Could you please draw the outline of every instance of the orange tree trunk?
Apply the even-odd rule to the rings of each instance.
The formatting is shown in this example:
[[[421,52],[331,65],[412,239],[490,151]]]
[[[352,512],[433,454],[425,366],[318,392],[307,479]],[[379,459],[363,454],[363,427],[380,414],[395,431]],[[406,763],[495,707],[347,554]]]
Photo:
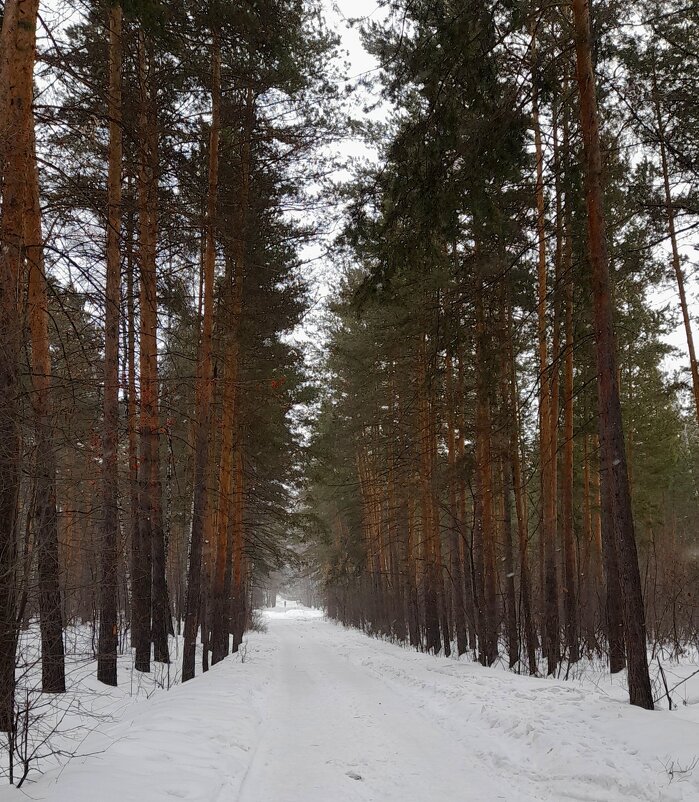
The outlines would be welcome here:
[[[588,223],[588,241],[593,298],[596,347],[600,438],[603,469],[608,490],[613,522],[613,539],[616,546],[623,603],[624,632],[627,652],[630,703],[648,709],[654,706],[648,670],[645,616],[629,485],[617,372],[617,359],[602,190],[602,164],[594,69],[592,65],[589,0],[572,0],[581,124],[584,145]]]
[[[212,64],[212,81],[211,85],[212,111],[209,144],[209,162],[205,233],[205,247],[202,265],[203,320],[197,372],[197,416],[195,436],[194,483],[194,504],[187,584],[184,635],[182,680],[187,681],[195,676],[196,645],[201,591],[201,575],[203,531],[208,501],[206,483],[208,462],[211,407],[213,391],[212,368],[212,348],[215,259],[215,225],[218,176],[220,125],[220,75],[221,69],[220,42],[214,33],[211,56]]]
[[[0,185],[2,193],[2,205],[0,221],[0,379],[0,730],[10,731],[13,719],[15,658],[17,634],[17,609],[16,586],[18,506],[21,456],[18,414],[19,367],[24,311],[21,307],[24,283],[24,260],[23,256],[26,176],[31,163],[30,142],[33,68],[35,61],[38,0],[9,0],[5,4],[0,45]]]
[[[596,641],[594,629],[597,580],[597,567],[599,563],[593,564],[591,483],[590,474],[589,443],[589,436],[586,432],[583,436],[583,484],[582,491],[583,539],[579,575],[579,597],[581,605],[581,635],[585,646],[589,651],[596,647]]]
[[[200,620],[200,633],[202,648],[202,671],[208,671],[211,646],[211,596],[212,580],[215,562],[216,545],[214,535],[216,528],[217,508],[211,501],[217,480],[220,432],[222,411],[220,386],[216,382],[219,367],[214,359],[213,378],[214,382],[208,452],[208,460],[206,468],[206,486],[209,499],[207,504],[203,527],[202,584],[199,612]]]
[[[415,546],[416,492],[410,492],[406,501],[406,511],[407,523],[404,536],[404,566],[408,615],[408,624],[410,644],[417,648],[421,645],[422,639],[420,624],[419,598],[417,580],[417,569],[415,553]],[[413,482],[409,482],[409,489],[414,491]]]
[[[241,186],[236,217],[236,230],[234,234],[234,270],[229,270],[226,307],[223,313],[226,342],[224,356],[223,399],[217,523],[216,532],[216,554],[212,594],[213,598],[212,623],[212,663],[218,662],[228,654],[230,623],[228,619],[229,601],[225,592],[225,577],[228,566],[230,550],[228,544],[233,488],[232,465],[233,457],[235,421],[237,410],[237,382],[239,370],[239,340],[240,320],[242,315],[246,249],[245,224],[248,206],[252,128],[254,116],[254,96],[251,90],[247,90],[241,154]]]

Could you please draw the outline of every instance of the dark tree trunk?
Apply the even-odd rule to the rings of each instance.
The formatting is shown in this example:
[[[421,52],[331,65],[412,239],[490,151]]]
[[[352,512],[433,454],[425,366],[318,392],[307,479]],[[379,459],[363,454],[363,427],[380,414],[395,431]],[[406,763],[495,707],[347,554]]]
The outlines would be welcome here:
[[[554,129],[554,145],[556,180],[557,226],[557,249],[563,260],[563,270],[559,272],[558,281],[564,281],[565,292],[564,335],[564,389],[563,406],[564,410],[563,455],[561,477],[561,500],[563,547],[563,584],[562,588],[566,639],[569,661],[574,664],[580,658],[578,617],[579,613],[578,589],[577,548],[574,530],[574,347],[574,331],[573,310],[574,302],[573,247],[570,225],[570,211],[568,198],[563,208],[561,176],[562,163],[568,164],[569,154],[569,127],[567,106],[563,116],[563,161],[559,154],[557,111]],[[564,92],[568,85],[567,78],[564,83]],[[562,246],[561,241],[564,236],[566,243]]]
[[[606,469],[602,466],[604,471],[600,477],[601,493],[601,526],[606,593],[605,601],[606,611],[607,636],[609,649],[610,669],[612,674],[622,671],[626,665],[624,635],[622,592],[620,580],[617,550],[614,534],[614,527],[613,498]]]
[[[160,482],[156,479],[153,483],[155,492],[153,510],[152,550],[153,572],[152,625],[152,636],[154,651],[153,655],[155,662],[170,663],[168,637],[172,628],[172,621],[168,588],[166,577],[166,562],[167,558],[160,489]],[[159,477],[159,460],[156,458],[153,472]]]
[[[508,390],[509,426],[510,433],[509,458],[511,477],[511,486],[513,490],[517,522],[520,581],[520,602],[521,606],[520,621],[522,625],[529,673],[534,676],[537,672],[537,639],[532,616],[531,601],[531,577],[529,564],[528,531],[528,522],[520,455],[520,429],[519,406],[513,336],[512,305],[508,298],[507,319],[507,357],[509,372]]]
[[[488,336],[485,318],[483,278],[479,276],[476,291],[476,430],[475,434],[476,468],[476,493],[474,513],[473,561],[474,593],[477,609],[479,661],[487,666],[493,665],[498,656],[496,568],[493,496],[490,399],[488,389]]]
[[[232,522],[232,590],[229,606],[229,617],[233,637],[232,646],[233,652],[237,652],[241,643],[245,629],[246,613],[245,581],[246,571],[245,543],[244,538],[244,457],[243,433],[239,429],[238,436],[238,441],[235,452],[234,475],[234,498],[235,504]]]
[[[441,650],[440,613],[440,597],[437,584],[441,579],[436,570],[436,553],[434,547],[432,502],[433,496],[431,466],[431,433],[427,371],[426,337],[422,334],[419,339],[417,376],[418,410],[417,421],[420,456],[419,468],[423,573],[423,584],[426,642],[427,650],[436,654]]]
[[[39,612],[42,647],[42,691],[46,693],[65,693],[65,670],[62,605],[59,578],[58,521],[56,495],[56,458],[54,446],[51,400],[51,366],[48,323],[49,317],[43,249],[43,241],[33,121],[31,131],[31,158],[27,178],[27,195],[26,254],[29,271],[29,324],[32,352],[32,403],[35,421],[36,453],[35,502],[36,543],[39,583]]]
[[[507,635],[508,639],[509,667],[513,668],[519,660],[520,648],[517,620],[513,540],[512,509],[512,502],[513,496],[511,467],[505,458],[502,469],[503,484],[504,538],[504,566],[506,574],[505,582]]]
[[[543,585],[543,606],[544,614],[543,641],[544,653],[547,660],[547,674],[553,674],[557,670],[560,656],[559,629],[556,518],[556,435],[557,411],[554,407],[554,394],[552,386],[552,369],[549,364],[547,334],[547,304],[548,294],[544,179],[543,175],[544,159],[538,107],[538,85],[536,76],[533,83],[532,102],[532,116],[535,134],[537,227],[538,249],[538,332],[540,384],[539,407],[540,476],[541,498],[541,529]],[[536,63],[536,36],[532,36],[532,62]]]
[[[588,237],[594,310],[594,326],[596,342],[600,440],[605,477],[612,500],[614,531],[622,593],[624,626],[628,665],[629,696],[632,704],[651,710],[654,706],[648,669],[645,616],[632,510],[617,373],[617,359],[602,190],[602,164],[594,71],[592,63],[589,6],[588,0],[573,0],[573,8],[581,123],[585,155],[588,222]]]
[[[139,82],[140,100],[139,123],[140,148],[138,185],[139,207],[140,324],[140,383],[139,458],[138,474],[139,484],[139,512],[134,564],[132,614],[135,648],[135,666],[137,671],[150,672],[152,629],[154,524],[155,514],[155,494],[158,481],[156,474],[156,457],[158,446],[157,419],[157,327],[155,262],[156,252],[156,176],[155,172],[156,146],[150,84],[150,68],[145,34],[141,32],[139,38]]]
[[[111,7],[109,17],[109,111],[110,115],[109,138],[107,255],[107,270],[105,304],[105,334],[103,450],[103,505],[102,568],[97,679],[106,684],[116,686],[117,680],[118,506],[118,457],[119,377],[118,370],[121,261],[119,248],[122,192],[121,180],[122,144],[121,113],[122,15],[121,6],[117,3]]]
[[[575,664],[579,659],[578,612],[577,573],[576,557],[577,553],[574,532],[573,484],[574,476],[574,413],[573,400],[574,396],[573,333],[573,303],[572,258],[566,258],[568,277],[566,283],[564,389],[564,434],[563,465],[561,480],[563,547],[564,570],[563,575],[563,595],[567,649],[570,662]],[[570,234],[567,235],[566,252],[570,257]]]
[[[448,413],[447,418],[447,436],[449,475],[448,479],[449,495],[449,542],[451,585],[458,656],[467,652],[468,644],[465,610],[463,565],[460,546],[463,535],[463,522],[460,515],[458,500],[458,488],[456,472],[457,451],[455,414],[456,406],[456,398],[454,390],[453,359],[449,351],[446,360],[446,401]]]
[[[408,630],[410,644],[414,647],[419,648],[421,642],[419,612],[419,604],[414,553],[415,509],[415,496],[411,495],[406,502],[407,508],[406,515],[407,519],[405,528],[403,544],[403,552],[407,610]]]

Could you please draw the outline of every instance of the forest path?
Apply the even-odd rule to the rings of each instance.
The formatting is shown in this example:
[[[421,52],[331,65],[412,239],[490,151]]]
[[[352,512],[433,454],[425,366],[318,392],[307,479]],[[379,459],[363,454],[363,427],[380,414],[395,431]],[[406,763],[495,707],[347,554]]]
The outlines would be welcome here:
[[[268,636],[276,641],[276,674],[268,697],[270,713],[261,732],[260,744],[241,787],[237,802],[311,802],[388,800],[437,800],[441,802],[512,799],[505,784],[477,769],[444,729],[415,705],[415,699],[407,699],[380,679],[369,667],[355,664],[349,657],[343,630],[328,622],[282,617],[271,620]]]
[[[699,779],[691,774],[683,784],[667,773],[667,765],[690,765],[699,748],[698,722],[665,712],[651,714],[628,706],[623,689],[613,686],[597,691],[586,684],[531,678],[401,648],[294,610],[267,614],[274,667],[266,689],[265,712],[257,746],[236,797],[223,794],[219,799],[246,802],[491,802],[502,799],[511,802],[658,802],[699,799]]]

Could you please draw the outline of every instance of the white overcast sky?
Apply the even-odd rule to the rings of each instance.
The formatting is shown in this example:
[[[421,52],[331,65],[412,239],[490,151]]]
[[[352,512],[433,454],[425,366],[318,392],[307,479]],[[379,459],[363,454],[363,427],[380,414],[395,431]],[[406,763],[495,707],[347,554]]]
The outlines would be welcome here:
[[[377,61],[363,48],[359,31],[360,22],[381,13],[376,0],[322,0],[328,27],[340,36],[343,59],[348,63],[343,83],[355,84],[357,80],[377,70]],[[304,277],[311,283],[314,302],[311,312],[307,314],[302,325],[295,332],[292,339],[302,343],[311,351],[309,355],[313,361],[321,357],[324,344],[319,328],[319,321],[323,315],[325,302],[336,286],[339,272],[326,252],[336,232],[331,232],[315,243],[304,248],[302,253]],[[372,158],[373,152],[369,146],[358,138],[346,138],[339,146],[339,155],[347,159],[361,159]],[[356,116],[362,113],[363,100],[368,99],[360,90],[353,97],[349,113]],[[340,180],[348,179],[351,174],[344,170],[336,177]],[[378,110],[372,113],[372,117],[380,119],[382,112]],[[355,21],[355,25],[350,25],[351,20]]]

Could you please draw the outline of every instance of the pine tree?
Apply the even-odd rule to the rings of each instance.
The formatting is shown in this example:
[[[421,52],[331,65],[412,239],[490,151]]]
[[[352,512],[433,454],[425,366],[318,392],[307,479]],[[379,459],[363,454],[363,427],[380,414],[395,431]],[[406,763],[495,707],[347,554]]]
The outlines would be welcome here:
[[[27,234],[27,183],[30,170],[35,169],[32,154],[32,106],[38,0],[27,2],[9,2],[5,4],[0,37],[0,180],[2,203],[0,222],[0,341],[4,344],[0,350],[0,507],[0,691],[0,729],[9,733],[14,719],[15,656],[17,636],[17,572],[20,465],[19,375],[25,280],[24,247]]]
[[[594,72],[591,55],[589,9],[584,0],[574,0],[573,7],[581,122],[586,159],[588,234],[594,304],[601,447],[603,474],[612,521],[621,582],[625,639],[628,658],[629,691],[631,703],[652,710],[654,706],[648,671],[645,620],[634,528],[617,373],[617,364],[601,180],[602,167]]]

